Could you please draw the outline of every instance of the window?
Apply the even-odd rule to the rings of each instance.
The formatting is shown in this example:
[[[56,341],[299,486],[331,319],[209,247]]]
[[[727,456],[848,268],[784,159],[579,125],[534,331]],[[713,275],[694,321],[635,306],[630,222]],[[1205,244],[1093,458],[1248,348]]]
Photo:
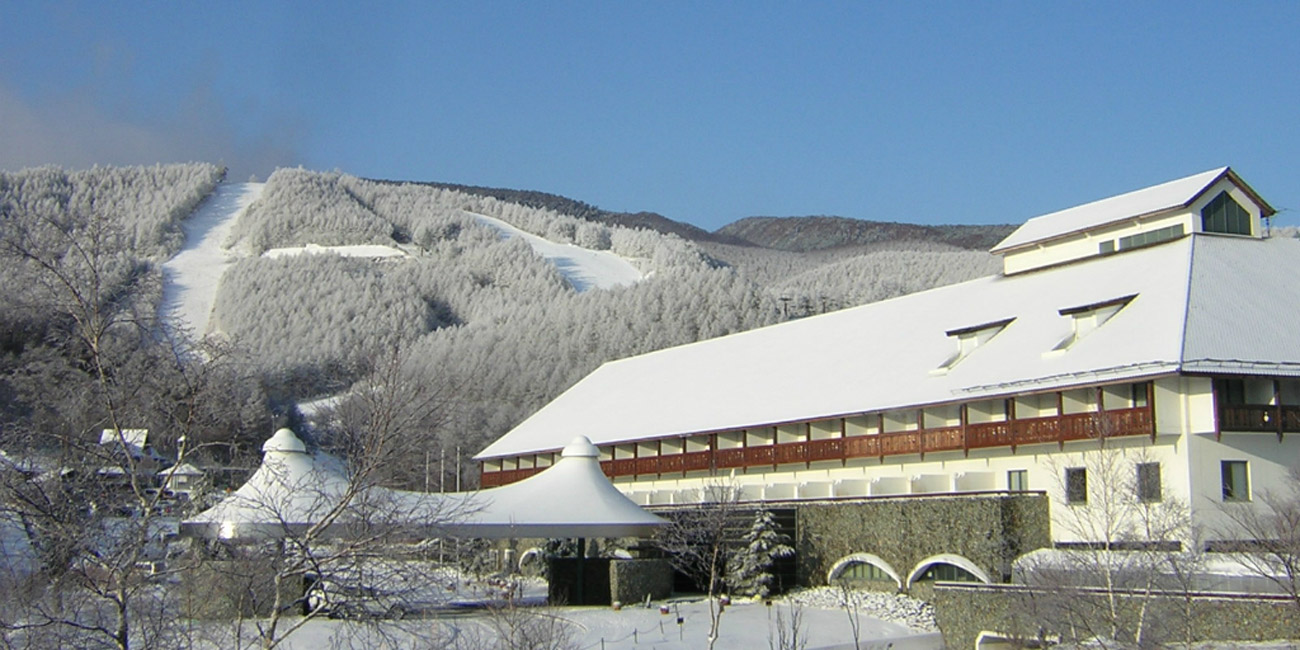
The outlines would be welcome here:
[[[1202,209],[1202,231],[1209,232],[1247,235],[1251,235],[1251,215],[1226,192],[1221,192]]]
[[[1104,255],[1114,253],[1116,249],[1115,246],[1115,240],[1108,240],[1099,243],[1099,254]]]
[[[1221,464],[1222,490],[1222,501],[1227,502],[1245,502],[1250,500],[1250,493],[1247,461],[1235,460],[1223,460]]]
[[[1007,483],[1009,491],[1028,491],[1028,485],[1027,470],[1012,470],[1007,472]]]
[[[1131,385],[1132,391],[1132,403],[1135,408],[1148,406],[1148,388],[1149,384],[1145,383],[1136,383]]]
[[[1135,298],[1138,294],[1133,294],[1118,298],[1090,304],[1058,310],[1061,316],[1072,317],[1072,332],[1054,348],[1055,352],[1068,349],[1080,339],[1107,322],[1117,314]]]
[[[936,369],[931,372],[939,374],[945,373],[980,346],[986,343],[1006,328],[1016,318],[1009,318],[1001,320],[947,331],[945,334],[956,341],[956,352]]]
[[[1162,500],[1161,468],[1159,463],[1140,463],[1136,465],[1137,473],[1137,481],[1136,486],[1138,499],[1145,503],[1156,503]]]
[[[1246,404],[1246,393],[1244,380],[1238,379],[1223,379],[1218,381],[1219,394],[1223,404],[1234,405],[1242,405]]]
[[[892,581],[895,579],[882,569],[873,564],[866,562],[853,562],[844,568],[841,572],[838,577],[842,579],[849,580],[882,581]]]
[[[979,582],[979,578],[968,571],[956,565],[945,563],[935,563],[925,570],[917,579],[919,581],[945,581],[968,582]]]
[[[1086,468],[1066,468],[1065,473],[1066,503],[1073,505],[1087,505],[1087,478]]]
[[[1184,225],[1176,224],[1171,226],[1120,238],[1119,245],[1120,250],[1125,250],[1176,239],[1184,235]]]

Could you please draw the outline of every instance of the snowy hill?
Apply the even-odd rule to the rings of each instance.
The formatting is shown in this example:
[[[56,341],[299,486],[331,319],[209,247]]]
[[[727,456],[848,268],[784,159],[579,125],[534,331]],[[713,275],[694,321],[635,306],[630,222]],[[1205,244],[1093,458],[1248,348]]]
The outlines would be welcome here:
[[[115,206],[100,213],[125,235],[111,240],[129,264],[115,267],[107,293],[133,301],[113,304],[158,314],[196,335],[220,333],[243,376],[226,384],[248,390],[211,434],[264,431],[266,408],[328,395],[344,395],[394,350],[400,351],[404,379],[440,391],[432,420],[422,425],[412,443],[447,457],[445,471],[473,481],[473,464],[457,463],[514,425],[604,362],[989,273],[991,256],[938,244],[903,244],[801,253],[691,241],[652,230],[621,227],[499,197],[419,183],[376,182],[344,174],[282,168],[263,183],[221,183],[221,168],[199,164],[156,168],[103,168],[87,173],[38,170],[0,177],[0,207],[18,223],[51,224],[78,217],[77,205]],[[29,282],[0,287],[0,320],[17,369],[44,362],[40,341],[61,326],[59,309],[34,307]],[[394,483],[425,480],[424,458],[387,468]],[[52,391],[25,379],[18,407]],[[58,256],[69,233],[49,232],[53,255]],[[161,291],[152,283],[161,269]]]
[[[479,221],[499,230],[504,238],[520,237],[537,253],[554,265],[576,291],[582,292],[592,288],[605,289],[633,284],[645,276],[632,262],[609,251],[596,251],[569,244],[558,244],[523,231],[501,220],[479,214],[468,213]]]
[[[236,258],[236,254],[222,247],[234,222],[261,194],[265,185],[261,183],[220,184],[193,216],[182,224],[185,240],[182,250],[164,264],[163,314],[196,335],[201,336],[207,333],[209,319],[221,276]]]

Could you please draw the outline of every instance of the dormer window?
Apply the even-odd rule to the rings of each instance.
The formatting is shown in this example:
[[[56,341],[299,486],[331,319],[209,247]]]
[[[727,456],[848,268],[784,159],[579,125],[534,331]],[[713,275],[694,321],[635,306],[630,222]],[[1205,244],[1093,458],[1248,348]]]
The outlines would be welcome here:
[[[1070,335],[1054,348],[1053,352],[1067,350],[1078,341],[1100,327],[1112,318],[1135,298],[1136,294],[1082,306],[1062,309],[1058,312],[1063,316],[1072,316],[1072,331]]]
[[[1207,232],[1247,235],[1252,234],[1250,213],[1244,208],[1226,192],[1221,192],[1201,210],[1202,226],[1202,231]]]
[[[931,373],[940,374],[945,373],[969,355],[976,349],[989,341],[1006,328],[1015,319],[1014,317],[983,324],[951,330],[944,333],[955,341],[957,348],[956,353]]]

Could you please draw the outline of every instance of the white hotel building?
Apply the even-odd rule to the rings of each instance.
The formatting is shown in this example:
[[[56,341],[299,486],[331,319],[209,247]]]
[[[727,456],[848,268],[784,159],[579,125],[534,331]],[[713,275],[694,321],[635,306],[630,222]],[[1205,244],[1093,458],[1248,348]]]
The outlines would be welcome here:
[[[1001,274],[845,310],[607,363],[478,454],[484,487],[517,481],[555,463],[562,448],[578,434],[599,446],[604,471],[626,495],[646,506],[692,503],[709,481],[734,480],[745,500],[798,503],[947,494],[987,494],[1044,491],[1050,499],[1053,543],[1094,542],[1061,521],[1068,508],[1089,508],[1108,490],[1137,489],[1144,500],[1177,500],[1188,507],[1194,524],[1225,539],[1222,502],[1250,502],[1260,491],[1283,482],[1300,449],[1300,239],[1271,237],[1264,225],[1274,210],[1229,168],[1222,168],[1031,219],[992,250],[1004,260]],[[1123,487],[1088,477],[1088,454],[1120,454],[1135,480]],[[1107,436],[1106,452],[1093,438]]]

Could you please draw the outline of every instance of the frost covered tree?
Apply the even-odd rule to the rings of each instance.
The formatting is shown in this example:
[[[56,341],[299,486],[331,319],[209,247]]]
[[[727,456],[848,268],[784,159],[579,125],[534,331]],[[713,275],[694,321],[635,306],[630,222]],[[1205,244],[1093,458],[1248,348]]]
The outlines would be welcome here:
[[[1105,412],[1095,413],[1091,425],[1094,441],[1049,463],[1056,479],[1054,508],[1061,508],[1061,530],[1080,542],[1057,555],[1026,561],[1020,568],[1023,582],[1041,591],[1033,610],[1050,629],[1069,630],[1078,640],[1092,639],[1104,645],[1147,645],[1161,642],[1191,622],[1177,619],[1179,613],[1166,611],[1161,593],[1169,588],[1191,590],[1197,564],[1203,559],[1188,543],[1194,537],[1187,505],[1166,490],[1151,451],[1143,437],[1114,437],[1114,423]]]
[[[793,556],[795,550],[787,544],[789,538],[777,530],[775,519],[770,510],[759,510],[755,514],[749,529],[743,538],[743,546],[731,555],[727,566],[728,570],[727,583],[732,592],[743,595],[766,597],[778,589],[777,578],[771,571],[777,559]]]
[[[689,577],[706,590],[709,602],[710,626],[707,638],[709,649],[713,648],[720,635],[720,624],[725,608],[721,601],[729,552],[728,532],[734,526],[739,513],[740,489],[733,484],[718,482],[704,485],[699,502],[692,507],[674,510],[668,518],[668,524],[656,531],[655,544],[664,551],[675,570]]]
[[[1287,480],[1270,490],[1261,490],[1256,502],[1225,503],[1220,506],[1229,523],[1222,532],[1225,538],[1234,537],[1251,541],[1241,543],[1243,552],[1237,554],[1238,560],[1249,573],[1272,583],[1300,609],[1300,465],[1291,467]]]

